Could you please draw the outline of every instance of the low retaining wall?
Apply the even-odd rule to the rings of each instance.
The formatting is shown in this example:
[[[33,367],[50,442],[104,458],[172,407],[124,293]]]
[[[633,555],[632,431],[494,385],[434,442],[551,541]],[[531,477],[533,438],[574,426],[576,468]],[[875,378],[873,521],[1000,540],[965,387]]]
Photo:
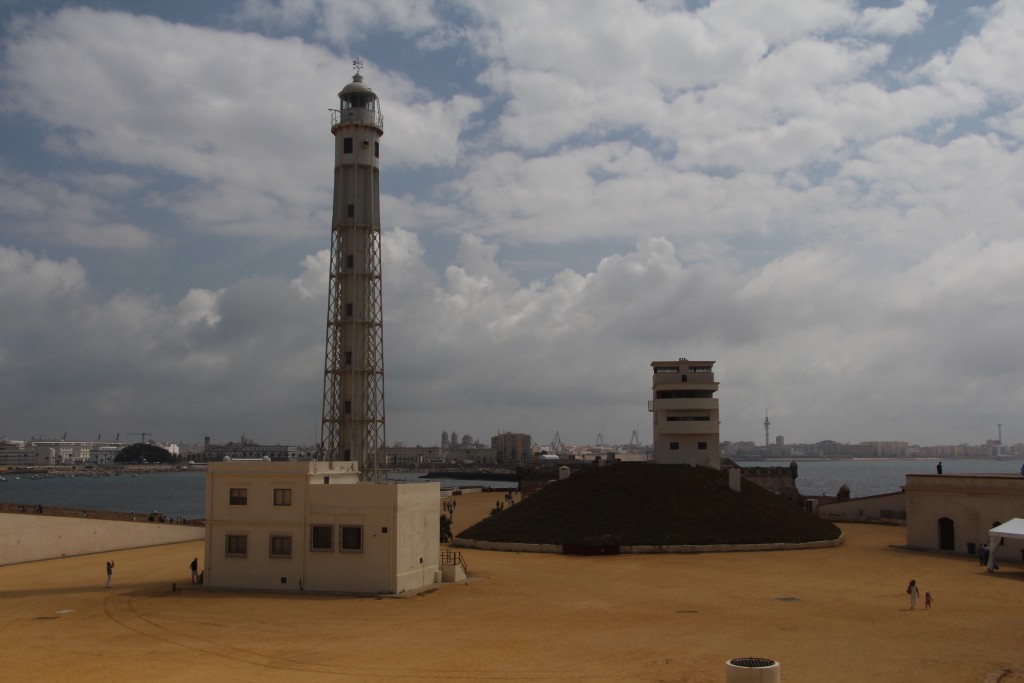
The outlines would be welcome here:
[[[126,522],[25,514],[0,514],[0,565],[19,563],[127,549],[199,540],[205,537],[205,527],[141,522]]]
[[[553,553],[562,554],[562,545],[558,544],[540,544],[518,543],[510,543],[483,541],[470,539],[464,539],[456,537],[450,544],[454,546],[485,550],[492,550],[522,552]]]
[[[729,552],[746,552],[792,550],[800,550],[835,547],[843,544],[844,536],[842,532],[838,539],[799,543],[738,544],[704,545],[674,545],[658,546],[652,545],[618,546],[620,554],[647,554]],[[502,543],[460,538],[456,537],[450,545],[476,549],[521,552],[554,553],[560,554],[564,552],[563,545],[554,544]]]

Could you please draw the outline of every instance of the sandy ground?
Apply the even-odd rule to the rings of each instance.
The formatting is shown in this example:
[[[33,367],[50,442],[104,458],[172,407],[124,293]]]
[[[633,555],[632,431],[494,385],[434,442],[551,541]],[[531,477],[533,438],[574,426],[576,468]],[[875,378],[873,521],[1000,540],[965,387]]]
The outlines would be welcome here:
[[[188,562],[204,550],[198,542],[0,567],[0,679],[14,681],[497,681],[506,680],[725,681],[727,659],[754,655],[780,661],[783,682],[841,682],[845,681],[983,683],[1024,680],[1024,569],[1014,564],[990,575],[973,560],[890,548],[904,540],[903,528],[844,524],[847,542],[835,549],[762,553],[592,557],[464,551],[472,580],[411,597],[367,598],[202,591],[189,586]],[[479,494],[457,498],[456,531],[487,512],[501,494]],[[932,611],[910,611],[904,588],[911,577],[936,597]],[[112,587],[104,590],[104,562],[117,562]],[[172,594],[171,582],[186,586]]]

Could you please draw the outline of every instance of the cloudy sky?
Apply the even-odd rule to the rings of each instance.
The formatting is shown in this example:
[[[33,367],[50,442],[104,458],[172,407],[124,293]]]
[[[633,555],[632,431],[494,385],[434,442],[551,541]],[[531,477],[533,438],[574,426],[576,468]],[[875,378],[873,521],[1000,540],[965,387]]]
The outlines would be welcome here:
[[[333,153],[329,114],[358,57],[385,116],[381,151],[387,442],[437,444],[443,429],[486,439],[499,431],[526,431],[537,441],[628,443],[634,429],[649,443],[651,360],[715,360],[724,439],[762,441],[765,410],[787,442],[904,440],[923,445],[985,441],[1002,422],[1004,442],[1024,442],[1024,1],[960,2],[913,0],[585,0],[500,2],[459,0],[30,1],[0,1],[3,43],[0,93],[0,436],[91,438],[144,431],[166,441],[232,440],[244,433],[259,442],[310,443],[319,440]]]

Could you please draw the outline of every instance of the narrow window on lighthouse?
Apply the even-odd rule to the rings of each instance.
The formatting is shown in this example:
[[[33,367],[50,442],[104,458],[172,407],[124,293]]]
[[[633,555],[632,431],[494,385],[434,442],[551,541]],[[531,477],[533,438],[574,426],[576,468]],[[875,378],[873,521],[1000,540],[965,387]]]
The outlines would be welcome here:
[[[346,316],[352,316],[353,314],[353,304],[351,303],[347,303],[346,306]]]
[[[374,145],[374,156],[378,159],[380,155],[379,152],[380,148],[379,146],[379,142],[375,142]]]
[[[347,137],[343,139],[343,153],[353,153],[353,137]]]
[[[347,207],[347,217],[351,218],[354,217],[355,209],[354,204],[348,204]]]

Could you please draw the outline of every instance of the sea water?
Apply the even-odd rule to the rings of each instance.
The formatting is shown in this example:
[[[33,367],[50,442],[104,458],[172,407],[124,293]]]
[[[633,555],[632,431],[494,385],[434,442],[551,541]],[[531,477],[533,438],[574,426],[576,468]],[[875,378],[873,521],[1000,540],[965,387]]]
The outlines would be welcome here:
[[[31,476],[4,474],[5,481],[0,484],[0,502],[26,505],[32,507],[36,505],[127,512],[134,512],[143,520],[151,511],[172,517],[193,519],[205,517],[205,474],[201,472],[151,472],[153,473],[84,475]]]
[[[3,475],[5,481],[0,482],[0,502],[23,505],[33,508],[37,505],[136,513],[141,518],[155,512],[174,518],[197,519],[205,517],[205,473],[200,471],[184,472],[155,472],[143,473],[52,475]],[[388,480],[396,483],[438,481],[443,488],[457,488],[486,487],[506,489],[517,487],[515,482],[476,480],[421,479],[419,473],[388,473]]]
[[[937,474],[937,466],[941,461],[944,474],[1020,474],[1023,460],[965,459],[946,460],[901,458],[897,459],[878,459],[797,461],[797,487],[801,494],[835,496],[839,488],[844,484],[849,488],[851,497],[863,497],[896,492],[906,483],[905,476],[909,474]],[[744,461],[736,463],[742,466],[788,466],[788,461]]]
[[[195,519],[205,517],[205,474],[201,472],[155,472],[136,474],[40,477],[32,478],[25,475],[4,475],[5,481],[0,482],[0,502],[8,503],[131,512],[141,516],[156,512],[172,517]],[[853,497],[862,497],[898,491],[905,482],[905,474],[935,474],[938,461],[924,459],[798,461],[797,487],[803,495],[834,495],[843,484],[847,485]],[[957,459],[943,461],[943,474],[1019,474],[1024,460]],[[448,480],[440,479],[441,487],[485,487],[502,488],[515,487],[515,482]],[[392,481],[431,481],[413,473],[390,473]],[[788,466],[786,461],[744,462],[741,466]]]

